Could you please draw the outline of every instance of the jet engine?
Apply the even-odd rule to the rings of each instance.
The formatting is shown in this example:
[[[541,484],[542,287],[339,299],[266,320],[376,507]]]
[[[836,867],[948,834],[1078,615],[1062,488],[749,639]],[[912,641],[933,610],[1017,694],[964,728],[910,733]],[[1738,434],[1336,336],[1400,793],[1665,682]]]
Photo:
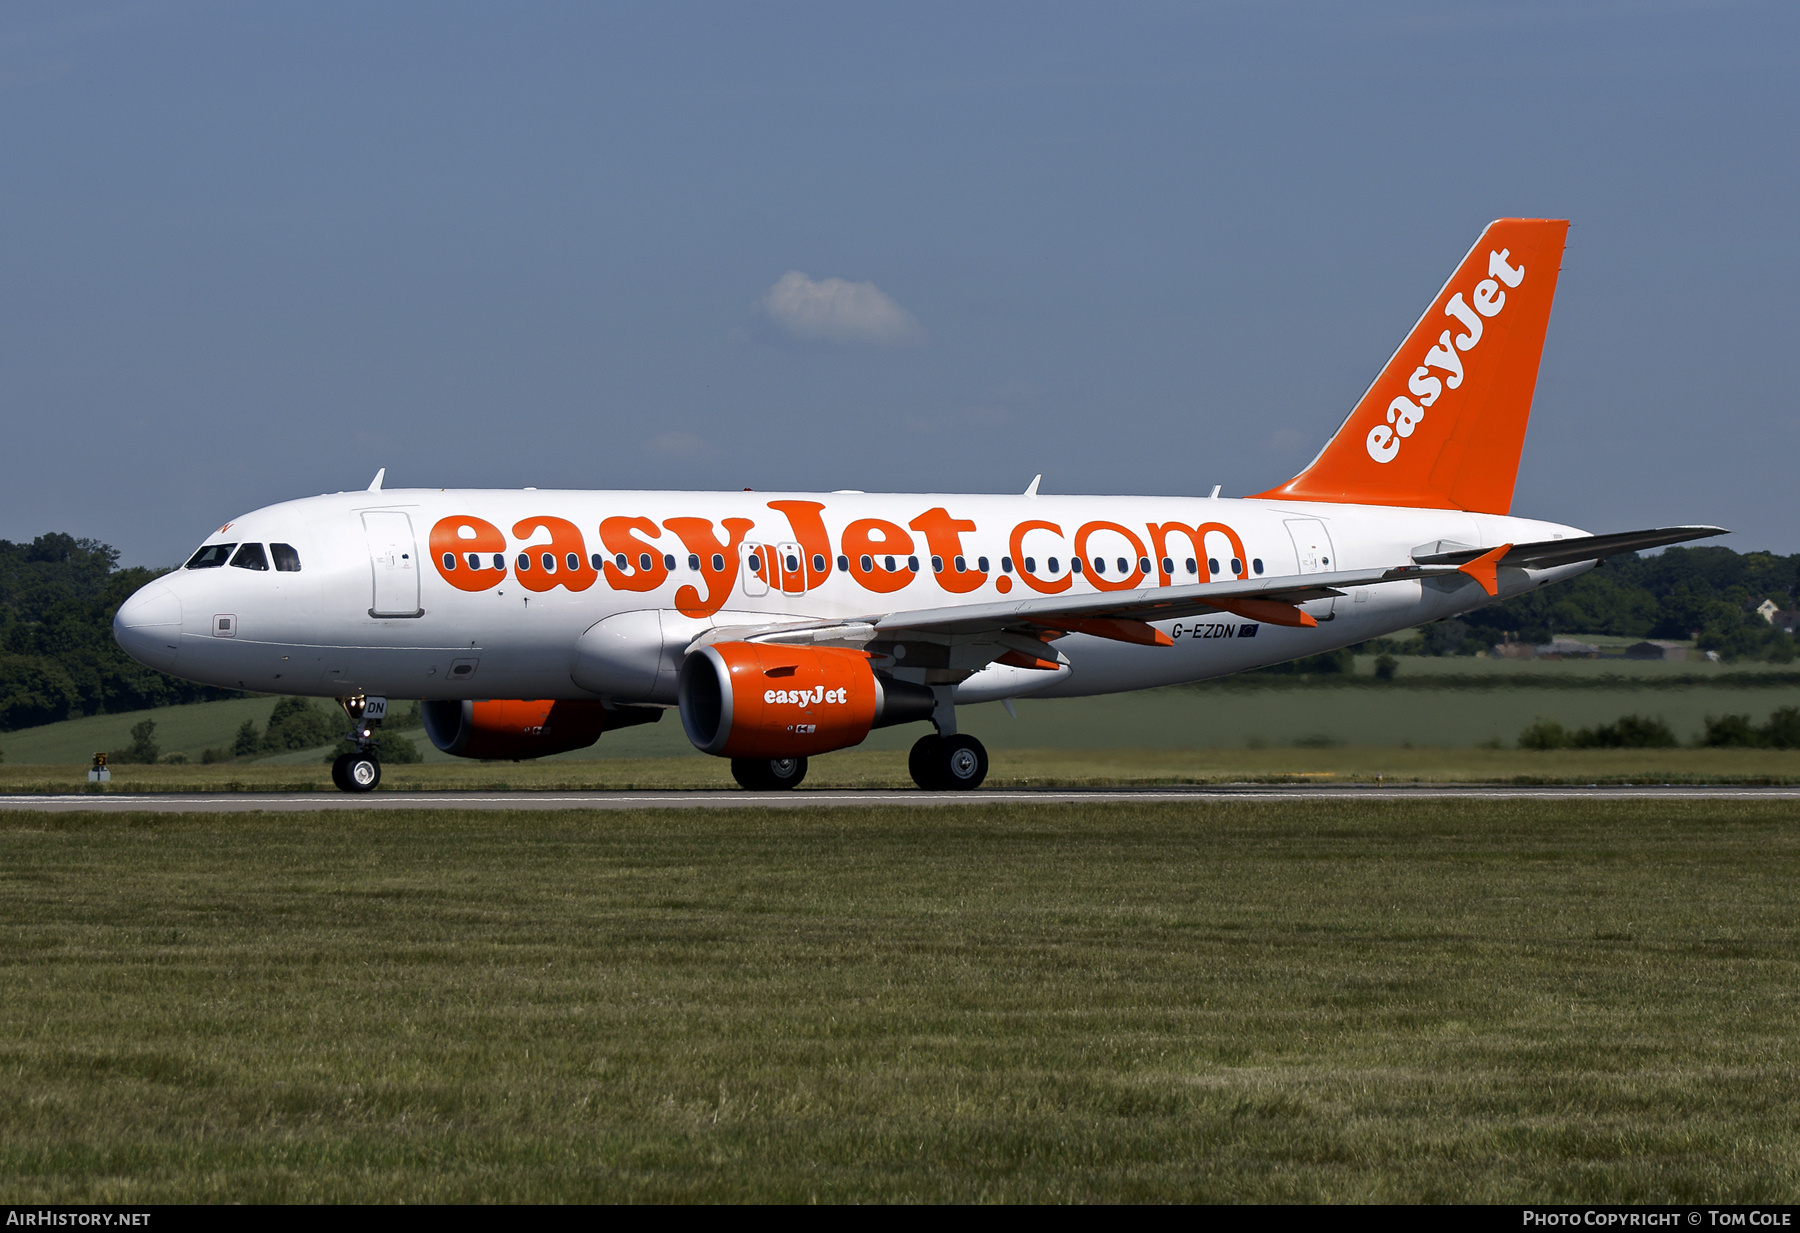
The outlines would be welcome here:
[[[927,687],[876,675],[866,654],[846,649],[790,646],[765,643],[725,642],[703,647],[685,658],[678,681],[679,709],[688,739],[702,752],[735,758],[790,758],[823,753],[860,744],[872,728],[930,718],[936,699]]]
[[[591,746],[604,731],[659,720],[662,713],[659,709],[630,707],[610,708],[595,700],[523,700],[449,701],[425,701],[421,707],[427,736],[440,751],[461,757],[490,760],[524,760]]]

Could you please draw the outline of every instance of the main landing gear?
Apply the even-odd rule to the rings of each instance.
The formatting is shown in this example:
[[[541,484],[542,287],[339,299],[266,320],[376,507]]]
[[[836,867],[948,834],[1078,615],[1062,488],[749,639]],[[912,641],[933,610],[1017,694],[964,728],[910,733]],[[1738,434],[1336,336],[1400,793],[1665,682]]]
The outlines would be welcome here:
[[[988,772],[989,760],[985,748],[975,737],[965,734],[957,734],[945,737],[932,733],[920,738],[913,746],[909,755],[909,771],[916,784],[927,791],[971,790],[980,786]]]
[[[800,784],[807,772],[807,760],[804,756],[772,759],[734,758],[731,762],[733,776],[742,788],[753,791],[768,791],[792,789]]]

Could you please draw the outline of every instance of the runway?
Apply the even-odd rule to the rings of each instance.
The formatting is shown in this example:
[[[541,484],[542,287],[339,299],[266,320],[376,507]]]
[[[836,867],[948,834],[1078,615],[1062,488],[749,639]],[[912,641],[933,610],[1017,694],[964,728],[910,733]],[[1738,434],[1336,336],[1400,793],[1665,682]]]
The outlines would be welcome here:
[[[1143,803],[1199,804],[1256,801],[1580,800],[1714,801],[1719,800],[1800,801],[1800,786],[1516,786],[1440,785],[1394,786],[1249,784],[1187,788],[1001,789],[966,792],[926,792],[915,790],[800,790],[785,792],[706,791],[468,792],[379,792],[363,796],[327,791],[312,793],[193,793],[21,795],[0,796],[0,810],[113,813],[232,813],[349,810],[583,810],[889,807]]]

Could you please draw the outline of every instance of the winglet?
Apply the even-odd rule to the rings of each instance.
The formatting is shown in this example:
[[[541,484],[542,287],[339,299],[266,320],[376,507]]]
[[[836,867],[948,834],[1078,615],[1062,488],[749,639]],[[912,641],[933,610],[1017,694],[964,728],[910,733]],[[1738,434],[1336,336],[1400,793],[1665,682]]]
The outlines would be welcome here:
[[[370,492],[380,492],[385,474],[385,467],[379,469],[367,490]]]
[[[1479,583],[1490,597],[1498,597],[1497,567],[1500,561],[1514,547],[1510,542],[1486,553],[1481,556],[1458,567],[1458,572],[1464,573]]]

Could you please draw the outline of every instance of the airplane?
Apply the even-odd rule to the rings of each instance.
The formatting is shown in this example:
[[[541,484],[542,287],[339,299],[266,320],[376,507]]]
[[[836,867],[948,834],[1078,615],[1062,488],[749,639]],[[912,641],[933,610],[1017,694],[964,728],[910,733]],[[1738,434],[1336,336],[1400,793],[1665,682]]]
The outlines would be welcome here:
[[[1568,225],[1567,220],[1508,218],[1490,224],[1317,457],[1285,484],[1244,498],[1053,496],[1032,485],[1021,495],[384,489],[382,470],[367,490],[280,502],[227,521],[179,568],[147,584],[118,609],[114,636],[134,660],[197,682],[233,689],[338,699],[353,727],[332,776],[345,792],[370,792],[380,782],[379,732],[389,698],[420,699],[427,736],[440,751],[471,759],[527,759],[589,746],[610,731],[676,714],[696,749],[728,759],[745,789],[792,789],[804,779],[809,757],[855,746],[878,726],[930,724],[909,753],[910,774],[924,790],[973,790],[987,775],[986,749],[956,726],[958,704],[1113,693],[1210,678],[1309,656],[1463,612],[1583,573],[1608,556],[1727,533],[1716,526],[1683,526],[1601,535],[1509,513]]]

